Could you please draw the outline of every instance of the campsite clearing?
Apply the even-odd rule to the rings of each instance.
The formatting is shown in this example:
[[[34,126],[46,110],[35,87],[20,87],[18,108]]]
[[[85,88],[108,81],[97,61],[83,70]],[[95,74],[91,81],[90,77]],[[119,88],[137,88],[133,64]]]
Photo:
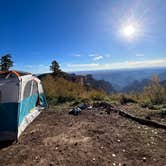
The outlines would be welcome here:
[[[166,164],[166,130],[149,127],[142,125],[122,117],[115,113],[107,114],[104,109],[98,108],[82,111],[80,115],[76,116],[70,115],[68,114],[69,108],[67,105],[63,106],[59,106],[50,108],[49,111],[44,111],[32,122],[21,136],[18,143],[11,145],[0,150],[0,166],[13,165],[40,165],[45,166],[49,165],[84,166],[90,165],[101,166],[119,165],[124,166],[143,165],[160,166]]]

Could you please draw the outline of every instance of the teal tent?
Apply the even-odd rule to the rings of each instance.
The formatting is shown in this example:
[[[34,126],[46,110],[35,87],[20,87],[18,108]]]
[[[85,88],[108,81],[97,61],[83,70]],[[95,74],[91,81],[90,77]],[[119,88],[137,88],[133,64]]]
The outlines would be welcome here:
[[[2,71],[4,72],[0,72],[0,141],[11,140],[17,140],[26,127],[38,116],[43,109],[47,107],[47,104],[41,82],[37,77],[29,73],[14,71]]]

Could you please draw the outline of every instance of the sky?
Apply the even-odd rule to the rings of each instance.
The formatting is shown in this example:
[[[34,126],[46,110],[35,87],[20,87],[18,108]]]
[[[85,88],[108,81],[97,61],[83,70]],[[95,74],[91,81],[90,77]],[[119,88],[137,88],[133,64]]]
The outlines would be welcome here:
[[[11,54],[14,62],[14,69],[38,73],[49,72],[49,67],[52,61],[54,60],[58,61],[62,70],[70,72],[71,71],[84,71],[89,70],[112,69],[148,67],[166,67],[166,0],[160,0],[95,0],[0,0],[0,56],[7,54]]]

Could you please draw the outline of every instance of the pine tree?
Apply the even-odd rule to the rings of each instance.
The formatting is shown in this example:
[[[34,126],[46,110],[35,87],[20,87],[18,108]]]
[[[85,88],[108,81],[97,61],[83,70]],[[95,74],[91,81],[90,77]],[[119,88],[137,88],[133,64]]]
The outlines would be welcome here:
[[[51,64],[50,69],[53,73],[55,76],[59,76],[61,74],[61,70],[59,65],[57,61],[55,60],[53,60]]]
[[[1,71],[8,71],[11,66],[12,68],[13,64],[12,58],[10,54],[5,54],[7,55],[2,56],[0,60],[0,65]]]

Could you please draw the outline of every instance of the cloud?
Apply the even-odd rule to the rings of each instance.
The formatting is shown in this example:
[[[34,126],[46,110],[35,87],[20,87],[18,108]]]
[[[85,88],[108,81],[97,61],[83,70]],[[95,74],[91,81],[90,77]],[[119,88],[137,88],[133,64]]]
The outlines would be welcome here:
[[[76,57],[80,57],[82,55],[78,54],[75,54],[72,56]]]
[[[89,64],[68,64],[67,67],[80,68],[78,67],[88,68],[86,67],[91,68],[96,67],[100,64],[95,63],[91,63]]]
[[[98,55],[96,54],[90,54],[87,56],[92,57],[94,57]]]
[[[103,56],[100,55],[95,57],[94,56],[93,60],[96,61],[103,59]]]
[[[98,54],[90,54],[87,56],[94,58],[91,60],[95,61],[100,60],[104,58],[110,58],[111,55],[109,54],[102,54],[104,55]]]
[[[136,54],[137,57],[144,57],[144,54]]]
[[[67,69],[66,70],[74,71],[89,70],[96,70],[113,69],[123,69],[136,68],[153,67],[166,67],[166,59],[153,59],[155,60],[150,60],[134,61],[126,61],[118,62],[103,64],[96,63],[84,64],[68,64]]]

